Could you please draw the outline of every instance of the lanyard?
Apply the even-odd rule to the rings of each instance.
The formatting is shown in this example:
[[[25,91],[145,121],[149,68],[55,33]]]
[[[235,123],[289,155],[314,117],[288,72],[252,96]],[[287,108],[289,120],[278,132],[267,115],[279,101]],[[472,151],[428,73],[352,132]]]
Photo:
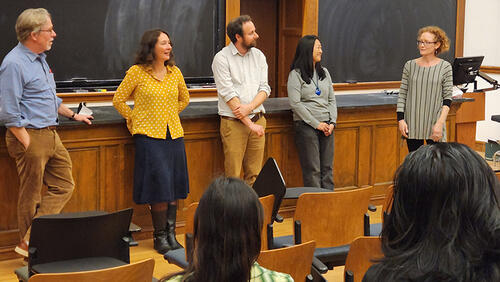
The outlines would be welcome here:
[[[316,87],[315,94],[319,96],[320,94],[321,96],[321,91],[318,86],[319,84],[319,77],[317,74],[317,79],[315,83],[313,77],[314,77],[314,73],[313,76],[311,79],[312,83],[313,82]]]

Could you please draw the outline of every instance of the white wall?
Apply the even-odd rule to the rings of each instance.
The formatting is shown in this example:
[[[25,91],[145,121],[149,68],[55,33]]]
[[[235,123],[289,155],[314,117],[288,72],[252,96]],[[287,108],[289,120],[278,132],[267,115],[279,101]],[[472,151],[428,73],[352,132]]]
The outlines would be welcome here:
[[[483,65],[500,67],[500,0],[466,0],[464,36],[464,56],[470,56],[485,55]],[[496,140],[500,140],[500,123],[491,121],[491,114],[500,114],[500,90],[486,92],[486,99],[485,120],[477,123],[476,140],[485,142],[488,138]],[[479,88],[489,87],[487,83],[483,83],[481,78],[478,78]],[[500,75],[490,74],[495,80],[500,81]]]

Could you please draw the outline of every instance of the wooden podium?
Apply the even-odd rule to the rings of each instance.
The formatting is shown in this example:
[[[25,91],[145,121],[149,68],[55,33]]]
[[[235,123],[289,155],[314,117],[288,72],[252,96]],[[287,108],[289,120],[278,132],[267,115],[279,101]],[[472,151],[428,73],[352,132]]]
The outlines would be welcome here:
[[[485,92],[477,92],[475,93],[465,93],[461,96],[464,98],[472,98],[475,100],[473,102],[463,103],[456,113],[456,141],[460,143],[465,144],[474,150],[476,146],[476,125],[477,121],[485,120]]]

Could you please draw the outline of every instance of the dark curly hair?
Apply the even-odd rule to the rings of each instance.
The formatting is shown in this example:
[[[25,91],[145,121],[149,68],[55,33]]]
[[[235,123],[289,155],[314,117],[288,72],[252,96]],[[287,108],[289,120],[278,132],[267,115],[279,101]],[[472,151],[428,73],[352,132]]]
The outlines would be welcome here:
[[[155,46],[161,33],[166,34],[169,38],[171,40],[169,34],[165,31],[161,29],[154,29],[145,31],[141,38],[140,45],[139,49],[136,54],[134,64],[137,65],[146,65],[150,66],[154,60],[154,52]],[[171,50],[169,60],[165,62],[165,66],[169,65],[170,67],[175,65],[174,55]],[[169,44],[173,47],[172,40]]]

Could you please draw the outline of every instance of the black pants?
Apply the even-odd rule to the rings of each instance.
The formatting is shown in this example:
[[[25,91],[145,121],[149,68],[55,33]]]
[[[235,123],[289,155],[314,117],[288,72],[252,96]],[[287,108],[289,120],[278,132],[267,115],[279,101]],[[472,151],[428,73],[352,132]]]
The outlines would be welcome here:
[[[424,140],[422,139],[406,139],[407,144],[408,148],[408,151],[411,152],[415,151],[419,148],[424,144]],[[427,145],[428,143],[428,145],[436,143],[436,142],[431,139],[425,139]]]

